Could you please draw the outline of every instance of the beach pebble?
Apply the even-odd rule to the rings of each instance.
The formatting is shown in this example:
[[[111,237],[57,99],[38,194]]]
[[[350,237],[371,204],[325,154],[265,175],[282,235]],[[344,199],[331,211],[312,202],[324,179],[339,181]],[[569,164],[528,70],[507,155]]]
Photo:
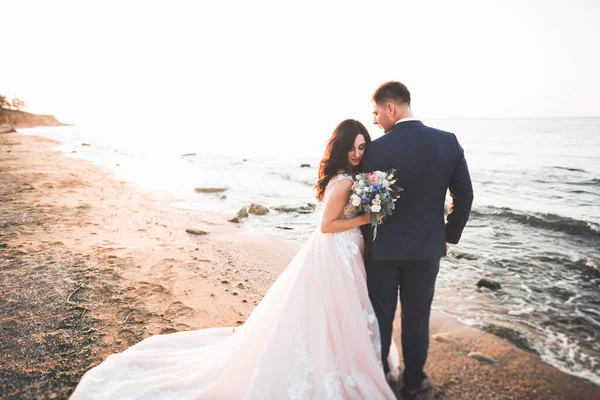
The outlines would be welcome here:
[[[501,289],[501,285],[497,282],[486,278],[481,278],[477,283],[477,287],[479,288],[483,287],[487,288],[491,290],[496,290]]]
[[[198,154],[194,153],[186,153],[181,156],[183,157],[195,156]]]
[[[91,147],[91,144],[86,143],[82,143],[81,146],[87,147]]]
[[[467,355],[467,357],[472,358],[481,362],[483,362],[491,364],[496,364],[498,360],[493,359],[493,358],[481,353],[477,352],[472,352]]]
[[[311,167],[310,164],[300,164],[300,167],[303,168],[309,168]]]
[[[477,257],[470,254],[469,254],[455,251],[448,254],[451,254],[457,259],[473,260],[477,260]]]
[[[442,334],[437,334],[432,336],[432,339],[439,342],[444,343],[452,343],[452,340],[450,339],[446,336]]]
[[[198,229],[193,228],[189,228],[185,230],[187,231],[186,232],[190,234],[197,235],[205,235],[209,233]]]
[[[248,211],[245,206],[237,212],[236,217],[240,219],[248,217]]]
[[[7,123],[4,123],[0,125],[0,134],[3,134],[16,132],[16,131],[13,126]]]
[[[218,193],[223,192],[227,190],[227,188],[221,187],[220,188],[216,187],[210,187],[206,188],[198,187],[194,189],[196,192],[203,193]]]
[[[234,223],[239,223],[240,221],[241,220],[237,217],[234,217],[230,219],[227,221]]]
[[[251,214],[260,215],[264,215],[269,212],[269,209],[261,205],[253,203],[254,204],[251,204],[248,210],[249,213]]]

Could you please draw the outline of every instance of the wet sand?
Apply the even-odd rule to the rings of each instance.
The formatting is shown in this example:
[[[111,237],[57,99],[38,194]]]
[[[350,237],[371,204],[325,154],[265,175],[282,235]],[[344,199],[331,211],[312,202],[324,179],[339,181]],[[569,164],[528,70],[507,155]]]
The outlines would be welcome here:
[[[67,398],[83,373],[112,353],[121,351],[150,335],[219,326],[235,326],[243,323],[273,282],[299,249],[300,244],[243,234],[240,225],[228,222],[229,215],[178,210],[172,207],[173,197],[122,182],[111,172],[85,161],[73,159],[53,150],[56,143],[48,139],[11,133],[0,136],[0,399]],[[427,369],[435,389],[422,398],[455,399],[600,399],[600,388],[587,381],[567,375],[544,363],[534,354],[518,349],[507,341],[479,330],[467,327],[442,314],[434,313],[431,325],[433,335]],[[494,365],[466,356],[472,352],[480,352],[497,360]],[[192,235],[185,231],[190,228],[206,231],[207,235]]]

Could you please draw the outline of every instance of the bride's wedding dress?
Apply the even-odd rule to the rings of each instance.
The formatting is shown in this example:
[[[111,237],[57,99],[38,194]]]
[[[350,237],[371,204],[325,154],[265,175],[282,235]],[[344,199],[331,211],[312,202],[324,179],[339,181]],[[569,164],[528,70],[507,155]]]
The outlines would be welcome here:
[[[356,228],[339,233],[324,234],[317,229],[273,285],[242,327],[235,328],[216,328],[152,336],[120,353],[111,355],[102,363],[84,374],[71,399],[299,399],[396,399],[383,374],[380,356],[380,342],[377,321],[368,296],[363,258],[364,243],[360,230]],[[398,354],[394,347],[390,361],[392,371],[398,371]],[[346,175],[339,175],[330,182],[325,193],[325,202],[330,188],[341,179],[352,179]],[[348,203],[341,218],[355,217],[354,207]]]

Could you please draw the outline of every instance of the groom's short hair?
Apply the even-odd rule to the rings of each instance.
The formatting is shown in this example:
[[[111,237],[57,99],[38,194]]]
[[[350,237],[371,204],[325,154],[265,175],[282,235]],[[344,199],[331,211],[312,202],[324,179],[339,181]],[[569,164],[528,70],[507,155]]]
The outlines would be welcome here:
[[[394,81],[388,81],[390,82],[383,83],[375,92],[372,97],[372,100],[377,104],[381,104],[392,101],[400,103],[407,103],[410,107],[411,99],[410,92],[406,86],[400,82]]]

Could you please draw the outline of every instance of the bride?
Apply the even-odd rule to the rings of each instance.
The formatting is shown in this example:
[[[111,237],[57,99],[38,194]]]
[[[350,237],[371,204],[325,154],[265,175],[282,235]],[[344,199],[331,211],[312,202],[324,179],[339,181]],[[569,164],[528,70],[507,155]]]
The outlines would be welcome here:
[[[70,399],[337,399],[395,399],[382,369],[379,332],[375,315],[368,296],[363,258],[364,244],[359,226],[369,223],[369,215],[357,215],[348,199],[353,176],[371,139],[364,125],[354,120],[345,120],[336,127],[326,147],[324,156],[320,164],[317,197],[323,207],[320,225],[276,281],[241,328],[215,328],[152,336],[120,353],[111,355],[103,362],[85,373]],[[392,348],[388,362],[396,378],[399,361],[396,349]]]

